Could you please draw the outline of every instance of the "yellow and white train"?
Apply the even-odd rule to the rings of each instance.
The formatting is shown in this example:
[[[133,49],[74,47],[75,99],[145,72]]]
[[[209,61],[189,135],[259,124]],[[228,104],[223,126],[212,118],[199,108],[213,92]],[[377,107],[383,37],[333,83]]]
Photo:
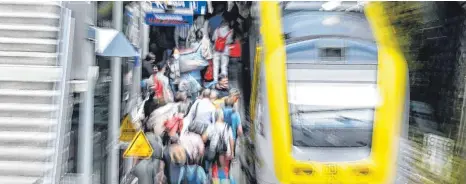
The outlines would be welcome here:
[[[256,161],[255,174],[258,183],[289,184],[319,183],[378,184],[393,183],[395,178],[399,139],[407,134],[407,124],[409,93],[407,64],[395,41],[389,22],[385,19],[382,6],[377,2],[366,4],[363,11],[353,11],[362,7],[353,2],[344,2],[336,5],[323,2],[258,2],[260,37],[257,43],[256,58],[253,64],[253,86],[250,105],[252,122],[252,135],[255,146]]]

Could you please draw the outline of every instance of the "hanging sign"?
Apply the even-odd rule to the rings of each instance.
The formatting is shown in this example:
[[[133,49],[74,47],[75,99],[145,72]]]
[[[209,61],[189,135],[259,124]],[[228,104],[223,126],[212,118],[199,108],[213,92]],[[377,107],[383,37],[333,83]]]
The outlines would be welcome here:
[[[131,142],[127,149],[125,151],[123,156],[126,158],[133,157],[145,158],[148,159],[152,155],[153,151],[153,150],[148,140],[143,132],[144,131],[139,131],[132,141]]]
[[[167,8],[167,6],[172,6],[176,9],[187,9],[191,8],[191,4],[190,1],[156,1],[152,2],[152,8],[155,9],[161,9],[166,10]]]
[[[159,9],[166,10],[168,5],[170,5],[174,7],[174,9],[192,9],[194,14],[199,15],[204,15],[206,12],[208,6],[207,1],[167,1],[169,2],[161,1],[156,1],[152,3],[152,8],[155,9]]]
[[[120,131],[120,141],[127,142],[131,141],[134,137],[136,133],[136,129],[134,128],[132,123],[128,115],[126,115],[126,116],[123,120],[121,124]]]
[[[193,13],[197,15],[205,15],[208,7],[207,1],[191,1],[190,3],[193,10]]]
[[[160,13],[146,13],[145,20],[146,24],[154,26],[175,26],[192,25],[193,23],[193,16],[191,15],[176,14]]]

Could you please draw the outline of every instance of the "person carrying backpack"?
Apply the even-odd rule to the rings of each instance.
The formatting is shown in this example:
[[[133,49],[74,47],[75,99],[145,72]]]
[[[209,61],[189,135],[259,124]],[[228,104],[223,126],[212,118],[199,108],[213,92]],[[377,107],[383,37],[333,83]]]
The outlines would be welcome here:
[[[214,123],[215,121],[214,115],[215,113],[215,107],[210,99],[211,91],[210,89],[205,89],[202,93],[201,99],[196,100],[193,105],[192,105],[188,114],[185,118],[185,124],[183,128],[182,132],[184,132],[189,129],[195,133],[202,135],[208,127],[209,125]]]
[[[178,109],[177,113],[173,115],[174,116],[164,122],[165,131],[164,135],[164,145],[175,143],[178,141],[181,131],[183,127],[183,118],[186,113],[184,110],[183,112],[181,106],[178,105]]]
[[[135,175],[138,179],[138,184],[147,184],[162,183],[165,179],[163,176],[163,170],[160,168],[163,168],[162,162],[162,156],[163,152],[162,141],[159,136],[155,135],[149,127],[149,132],[145,133],[148,140],[150,144],[154,151],[149,159],[143,159],[135,158],[134,162],[135,166],[131,170],[130,172]]]
[[[243,132],[241,123],[241,119],[239,114],[234,107],[235,101],[232,97],[228,97],[225,101],[225,105],[223,108],[224,119],[225,123],[229,125],[230,126],[232,130],[232,134],[233,138],[235,141],[236,143],[237,136],[241,136]]]
[[[229,45],[234,42],[233,41],[232,35],[233,31],[229,26],[228,22],[224,20],[221,25],[221,26],[216,29],[212,37],[214,44],[213,68],[213,80],[217,80],[219,72],[219,67],[221,71],[220,73],[225,75],[228,76],[228,71],[229,53],[229,49],[228,45]]]
[[[169,83],[169,79],[164,74],[166,70],[167,66],[166,63],[162,62],[157,64],[157,72],[152,75],[151,76],[147,81],[148,85],[152,87],[152,88],[155,93],[155,98],[166,103],[173,102],[173,94],[170,88]]]
[[[180,138],[180,143],[185,149],[187,153],[188,157],[188,161],[186,166],[181,169],[181,173],[179,181],[180,184],[186,184],[184,183],[193,184],[207,184],[209,181],[206,173],[204,169],[199,165],[200,161],[204,154],[204,143],[200,135],[191,132],[187,132],[182,134]]]
[[[222,169],[224,175],[228,176],[228,169],[226,163],[227,160],[231,160],[233,153],[232,153],[234,142],[231,128],[225,123],[223,119],[224,115],[221,109],[217,109],[215,115],[216,123],[211,125],[203,135],[202,137],[205,142],[210,141],[206,151],[206,161],[205,166],[207,170],[211,168],[212,170],[212,177],[219,177],[218,173],[216,169],[217,167]],[[212,169],[211,166],[212,162],[213,164]]]
[[[181,173],[182,169],[186,165],[187,161],[187,154],[185,149],[179,144],[173,144],[168,146],[167,146],[163,152],[164,170],[164,174],[167,179],[169,184],[179,184],[179,178],[183,176],[182,175]]]

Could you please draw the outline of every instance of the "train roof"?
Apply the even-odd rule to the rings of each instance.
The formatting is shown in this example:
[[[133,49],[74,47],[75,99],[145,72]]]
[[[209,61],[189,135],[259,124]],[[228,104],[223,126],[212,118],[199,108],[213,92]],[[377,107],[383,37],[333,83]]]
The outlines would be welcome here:
[[[314,1],[310,2],[302,1],[287,1],[285,2],[281,2],[282,9],[286,12],[295,11],[305,10],[310,11],[336,11],[357,12],[363,12],[366,1],[342,1],[344,2],[338,1]]]
[[[302,37],[316,37],[323,36],[346,37],[351,37],[357,39],[361,39],[375,41],[369,24],[363,12],[362,13],[363,7],[362,3],[356,2],[342,2],[335,8],[328,10],[323,10],[323,7],[326,2],[282,2],[283,14],[283,29],[286,39],[294,39]]]

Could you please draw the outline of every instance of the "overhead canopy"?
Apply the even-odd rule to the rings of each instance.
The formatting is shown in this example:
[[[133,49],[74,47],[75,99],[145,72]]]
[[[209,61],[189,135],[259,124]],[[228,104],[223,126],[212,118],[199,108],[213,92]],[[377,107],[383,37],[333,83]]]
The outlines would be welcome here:
[[[113,29],[99,28],[92,28],[95,32],[95,50],[96,54],[101,56],[116,57],[132,57],[139,56],[139,54],[124,34],[119,31]]]

